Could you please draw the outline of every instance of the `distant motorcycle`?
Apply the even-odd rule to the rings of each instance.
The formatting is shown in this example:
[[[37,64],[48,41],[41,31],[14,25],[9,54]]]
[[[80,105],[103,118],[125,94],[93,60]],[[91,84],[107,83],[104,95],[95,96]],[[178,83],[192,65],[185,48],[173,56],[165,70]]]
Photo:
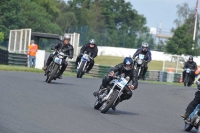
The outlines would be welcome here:
[[[142,77],[144,71],[144,67],[146,62],[144,59],[145,55],[141,54],[140,53],[136,59],[136,63],[135,68],[138,75],[138,79]]]
[[[91,57],[91,53],[87,54],[86,50],[81,58],[81,60],[78,65],[77,70],[77,78],[82,78],[82,77],[85,73],[90,63],[90,61],[92,58]]]
[[[194,126],[198,131],[198,133],[200,133],[200,104],[198,104],[195,109],[190,115],[186,121],[185,119],[185,129],[184,127],[185,131],[190,131]]]
[[[183,70],[185,71],[185,77],[183,83],[184,81],[184,86],[191,86],[192,85],[191,72],[192,72],[194,71],[188,68],[187,68]]]
[[[124,75],[120,75],[122,76],[114,76],[112,81],[111,81],[107,87],[101,90],[100,89],[99,96],[96,97],[96,101],[94,105],[95,110],[100,108],[101,112],[102,113],[106,113],[109,109],[113,107],[117,100],[119,100],[120,97],[123,93],[124,87],[127,86],[128,80],[129,82],[130,77],[128,77],[124,78]]]
[[[49,83],[54,79],[55,80],[57,79],[59,75],[58,74],[61,68],[63,62],[64,60],[65,62],[64,57],[66,57],[69,55],[65,55],[63,52],[59,51],[54,51],[53,53],[54,57],[53,55],[53,60],[47,68],[44,75],[48,77],[46,77],[46,82]]]

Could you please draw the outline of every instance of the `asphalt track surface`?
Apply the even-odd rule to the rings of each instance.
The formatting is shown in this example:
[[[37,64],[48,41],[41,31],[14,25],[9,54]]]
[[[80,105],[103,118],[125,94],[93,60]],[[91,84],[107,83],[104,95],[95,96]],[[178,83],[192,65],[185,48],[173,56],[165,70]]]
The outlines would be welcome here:
[[[44,82],[45,78],[43,74],[20,72],[8,72],[0,71],[0,133],[184,133],[183,126],[184,126],[183,121],[180,116],[184,111],[188,103],[193,99],[196,89],[194,88],[183,87],[164,85],[158,85],[146,83],[140,83],[138,89],[134,91],[132,98],[119,104],[116,111],[109,110],[107,114],[101,114],[100,111],[93,109],[93,106],[95,99],[92,94],[99,86],[101,82],[101,79],[95,78],[94,79],[88,78],[78,79],[74,77],[70,77],[64,76],[63,79],[54,81],[50,84]],[[195,133],[195,129],[190,132]]]

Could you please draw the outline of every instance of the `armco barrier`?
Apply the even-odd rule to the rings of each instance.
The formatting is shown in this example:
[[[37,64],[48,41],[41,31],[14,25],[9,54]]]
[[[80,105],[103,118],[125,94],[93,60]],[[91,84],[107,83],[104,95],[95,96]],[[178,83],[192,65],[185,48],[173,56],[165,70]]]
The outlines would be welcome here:
[[[8,56],[8,64],[11,65],[26,66],[27,66],[27,55],[25,54],[11,53],[9,53]]]
[[[87,74],[87,75],[95,77],[100,77],[100,78],[107,74],[109,69],[107,69],[111,67],[105,66],[100,66],[95,64],[89,74]],[[75,63],[74,61],[70,61],[66,70],[67,71],[72,72],[76,72]]]
[[[169,73],[161,71],[155,70],[150,70],[152,71],[147,71],[145,75],[146,79],[146,80],[151,81],[169,82],[179,82],[179,78],[181,77],[181,74],[175,73]],[[93,77],[97,77],[101,78],[108,74],[109,70],[110,70],[111,66],[104,66],[95,64],[94,66],[88,75],[92,76]],[[72,72],[76,72],[75,63],[74,61],[70,61],[68,66],[66,70],[67,71]]]
[[[0,64],[2,64],[7,65],[8,63],[8,51],[6,50],[0,49]]]

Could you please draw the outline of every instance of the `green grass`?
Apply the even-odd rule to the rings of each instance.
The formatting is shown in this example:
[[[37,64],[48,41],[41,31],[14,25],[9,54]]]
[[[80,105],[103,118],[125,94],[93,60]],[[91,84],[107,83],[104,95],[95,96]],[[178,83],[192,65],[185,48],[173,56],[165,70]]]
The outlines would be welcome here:
[[[29,72],[40,73],[44,73],[44,71],[40,69],[28,68],[29,67],[18,66],[4,65],[0,65],[0,71],[14,71]],[[139,82],[151,83],[156,84],[163,84],[177,86],[183,86],[183,83],[170,83],[166,82],[150,81],[144,81],[140,80]],[[68,72],[65,71],[63,75],[68,76],[76,76],[76,73]],[[84,77],[91,78],[92,78],[92,76],[84,75]],[[197,86],[193,84],[192,87],[196,87]]]
[[[157,84],[166,85],[179,86],[184,86],[183,83],[174,83],[166,82],[152,81],[143,81],[139,80],[138,82],[148,83]],[[196,88],[196,84],[193,84],[192,87]]]
[[[123,62],[124,57],[108,56],[97,56],[95,59],[95,63],[100,65],[113,66],[114,66],[118,64]],[[148,66],[149,68],[147,69],[152,70],[162,70],[163,65],[163,61],[156,61],[152,60],[149,64]],[[176,63],[172,62],[165,62],[165,67],[168,67],[170,65],[174,68],[176,67]],[[179,68],[180,70],[182,65],[180,62],[179,64]],[[167,71],[166,69],[165,71]]]
[[[23,66],[18,66],[4,65],[0,65],[0,70],[5,71],[16,71],[29,72],[40,73],[44,73],[44,71],[40,69],[34,68],[30,68]],[[76,74],[77,73],[68,72],[64,72],[63,75],[70,76],[75,76]]]
[[[7,50],[8,50],[7,47],[1,46],[0,45],[0,49]]]

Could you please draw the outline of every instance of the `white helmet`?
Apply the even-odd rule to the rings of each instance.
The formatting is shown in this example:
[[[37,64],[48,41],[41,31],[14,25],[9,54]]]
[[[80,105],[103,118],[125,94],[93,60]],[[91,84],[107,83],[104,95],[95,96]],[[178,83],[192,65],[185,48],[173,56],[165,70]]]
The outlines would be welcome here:
[[[64,34],[63,39],[63,40],[67,39],[65,40],[71,40],[71,36],[66,34]]]
[[[95,44],[97,42],[93,39],[90,39],[89,42],[91,44]]]
[[[142,47],[144,47],[148,48],[148,43],[144,43],[146,42],[142,43]]]
[[[148,43],[142,43],[142,50],[145,52],[147,52],[148,47]]]

